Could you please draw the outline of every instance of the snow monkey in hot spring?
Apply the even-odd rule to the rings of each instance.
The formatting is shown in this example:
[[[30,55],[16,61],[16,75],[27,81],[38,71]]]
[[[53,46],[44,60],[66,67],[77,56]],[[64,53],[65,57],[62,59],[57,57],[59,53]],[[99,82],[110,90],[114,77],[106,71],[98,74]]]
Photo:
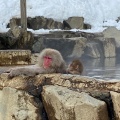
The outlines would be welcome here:
[[[83,65],[81,61],[78,59],[73,60],[70,64],[69,64],[67,69],[67,73],[72,74],[76,74],[81,75],[83,71]]]
[[[54,49],[49,48],[45,48],[47,49],[42,50],[38,58],[38,64],[24,67],[19,67],[13,68],[7,71],[9,73],[8,76],[9,78],[13,78],[14,77],[22,74],[25,75],[30,76],[34,76],[38,74],[47,73],[45,74],[52,73],[62,73],[77,74],[81,74],[83,70],[83,66],[81,62],[78,60],[73,60],[68,66],[68,68],[66,68],[66,64],[60,52]]]
[[[47,49],[42,50],[38,58],[38,64],[24,67],[19,67],[13,68],[7,71],[9,73],[8,77],[11,78],[15,76],[23,74],[23,75],[32,76],[37,75],[35,74],[46,73],[65,73],[66,71],[66,65],[64,60],[60,52],[54,49],[49,48],[45,48]]]

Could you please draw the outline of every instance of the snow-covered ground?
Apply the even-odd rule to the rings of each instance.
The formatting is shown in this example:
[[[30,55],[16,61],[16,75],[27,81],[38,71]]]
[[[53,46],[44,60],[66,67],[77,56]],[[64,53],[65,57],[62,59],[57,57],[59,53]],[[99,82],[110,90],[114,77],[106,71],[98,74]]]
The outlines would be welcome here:
[[[88,23],[92,25],[92,29],[87,31],[97,32],[103,30],[103,26],[116,26],[119,30],[120,28],[120,22],[117,23],[116,20],[119,16],[120,18],[120,0],[26,0],[27,2],[27,16],[32,17],[39,16],[43,16],[48,18],[52,18],[57,21],[61,21],[61,22],[69,17],[74,16],[80,16],[84,17],[86,23]],[[20,0],[0,0],[0,32],[7,31],[6,26],[9,21],[12,17],[20,17]],[[40,29],[42,30],[32,31],[35,32],[48,32],[48,30],[46,30]]]

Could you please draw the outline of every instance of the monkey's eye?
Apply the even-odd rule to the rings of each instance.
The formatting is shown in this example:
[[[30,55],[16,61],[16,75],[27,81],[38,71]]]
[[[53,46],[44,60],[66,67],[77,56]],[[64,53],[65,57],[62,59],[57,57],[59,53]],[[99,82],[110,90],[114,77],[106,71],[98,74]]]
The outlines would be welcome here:
[[[50,59],[51,61],[52,58],[48,56],[44,56],[45,59]]]

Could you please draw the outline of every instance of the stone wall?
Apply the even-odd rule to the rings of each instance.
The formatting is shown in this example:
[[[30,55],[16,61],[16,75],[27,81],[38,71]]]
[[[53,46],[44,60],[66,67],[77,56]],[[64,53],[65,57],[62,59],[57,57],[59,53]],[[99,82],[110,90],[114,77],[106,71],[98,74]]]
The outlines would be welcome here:
[[[21,120],[25,119],[30,120],[56,120],[82,120],[80,119],[87,120],[120,120],[120,116],[119,112],[120,110],[119,106],[120,102],[119,103],[120,91],[120,84],[119,80],[117,81],[108,80],[107,82],[103,80],[98,80],[94,78],[91,78],[83,76],[66,74],[41,74],[33,77],[23,76],[23,75],[15,77],[11,79],[8,79],[8,74],[6,73],[0,74],[0,119],[5,118],[5,120],[10,120],[17,119]]]
[[[116,41],[115,38],[105,38],[103,34],[104,33],[94,33],[80,32],[62,31],[57,31],[55,32],[50,32],[50,34],[46,35],[41,35],[35,36],[34,41],[35,39],[35,41],[32,47],[32,51],[35,52],[39,52],[43,49],[49,47],[47,48],[52,48],[56,49],[60,51],[64,57],[81,57],[98,58],[110,58],[117,57],[119,52],[115,52],[118,50],[119,51],[116,45]]]
[[[34,30],[45,29],[61,29],[65,30],[76,29],[74,28],[79,29],[90,29],[91,27],[92,26],[86,23],[84,23],[84,19],[83,17],[79,17],[77,16],[71,17],[67,19],[62,22],[60,22],[56,21],[51,18],[46,18],[42,16],[37,16],[33,18],[29,17],[27,19],[27,27]],[[15,20],[17,25],[20,26],[21,24],[21,19],[19,18],[12,18],[8,24],[7,26],[9,29],[11,22],[11,20]]]
[[[29,50],[0,50],[0,66],[15,65],[26,65],[31,64],[31,51]]]
[[[30,32],[22,33],[18,26],[14,26],[6,33],[1,33],[0,36],[0,49],[4,50],[9,49],[28,49],[32,51],[34,53],[39,53],[42,49],[47,48],[53,48],[58,50],[62,53],[63,57],[81,57],[85,58],[87,57],[95,59],[98,58],[111,58],[120,56],[119,36],[120,31],[112,27],[111,27],[100,33],[92,33],[84,32],[76,31],[78,32],[66,31],[51,31],[47,34],[33,34]],[[112,38],[112,33],[113,33],[116,32],[116,33]],[[17,34],[16,32],[17,30]]]

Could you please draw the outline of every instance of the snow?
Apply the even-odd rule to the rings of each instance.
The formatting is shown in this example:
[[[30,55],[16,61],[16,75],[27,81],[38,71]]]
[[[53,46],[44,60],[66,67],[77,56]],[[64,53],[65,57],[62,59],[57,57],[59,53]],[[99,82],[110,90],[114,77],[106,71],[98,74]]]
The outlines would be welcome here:
[[[61,21],[61,22],[69,17],[74,16],[80,16],[84,17],[85,23],[88,23],[92,25],[92,29],[86,31],[92,32],[96,32],[104,30],[103,26],[114,26],[119,29],[120,29],[120,22],[117,23],[116,20],[119,16],[120,18],[120,0],[26,0],[27,2],[27,16],[32,17],[39,16],[43,16],[47,18],[52,18],[57,21]],[[12,17],[20,17],[20,0],[0,0],[0,32],[3,32],[8,30],[6,27],[9,21]],[[36,31],[30,30],[36,33],[45,32],[49,32],[49,30],[45,30],[41,29]],[[72,30],[75,31],[75,30],[76,29]]]

